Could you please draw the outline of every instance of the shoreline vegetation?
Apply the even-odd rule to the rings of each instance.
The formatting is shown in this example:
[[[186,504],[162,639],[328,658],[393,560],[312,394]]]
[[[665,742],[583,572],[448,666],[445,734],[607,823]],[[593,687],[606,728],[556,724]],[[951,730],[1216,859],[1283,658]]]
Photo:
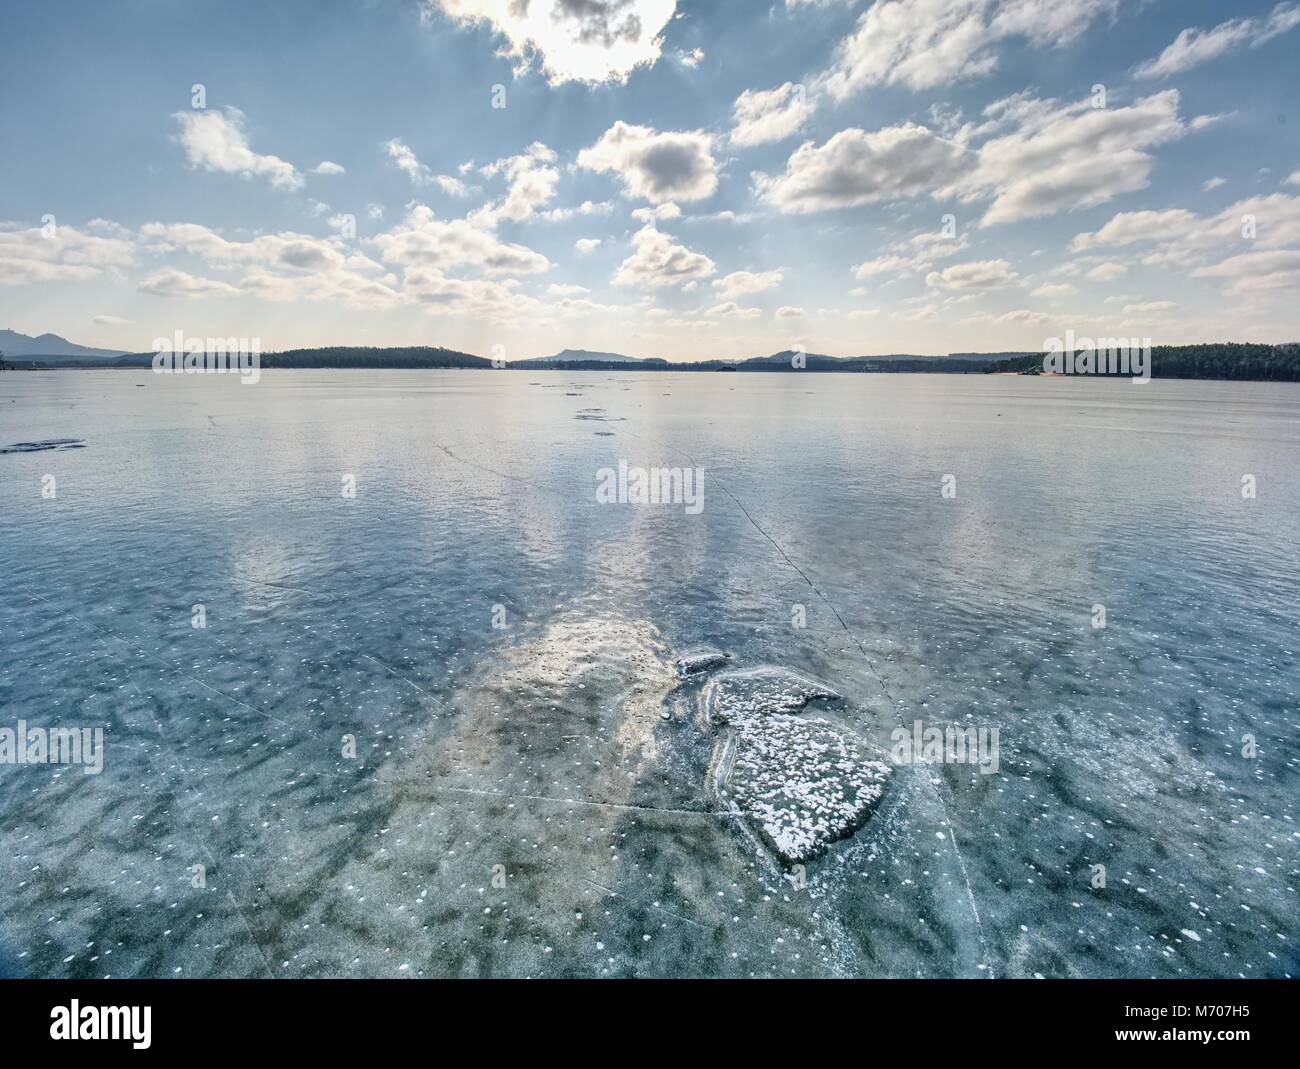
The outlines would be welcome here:
[[[659,358],[601,359],[606,354],[576,355],[500,362],[440,347],[352,347],[340,346],[268,352],[259,356],[261,369],[387,369],[420,370],[467,369],[552,371],[795,372],[1001,374],[1036,375],[1043,374],[1043,353],[956,353],[943,356],[898,355],[835,357],[790,350],[742,360],[711,360],[678,363]],[[1155,346],[1151,348],[1152,377],[1161,378],[1300,382],[1300,344],[1215,343],[1183,346]],[[0,370],[42,370],[137,369],[153,367],[154,353],[139,353],[99,359],[71,356],[0,356]],[[1088,377],[1129,377],[1102,373]]]

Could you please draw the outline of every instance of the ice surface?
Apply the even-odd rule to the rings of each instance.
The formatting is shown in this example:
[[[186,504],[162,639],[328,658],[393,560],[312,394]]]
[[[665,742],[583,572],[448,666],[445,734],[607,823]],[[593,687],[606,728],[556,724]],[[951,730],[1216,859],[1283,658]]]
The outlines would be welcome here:
[[[976,376],[607,374],[265,372],[256,387],[214,377],[80,371],[0,375],[3,442],[82,438],[91,448],[6,454],[0,467],[0,724],[105,726],[104,772],[0,765],[0,958],[35,976],[1296,976],[1300,694],[1294,607],[1300,599],[1300,388],[1286,384],[1071,382]],[[826,725],[869,759],[888,750],[895,726],[962,724],[1000,729],[1001,767],[895,765],[866,822],[805,862],[802,882],[777,859],[754,819],[717,800],[714,745],[737,728],[702,715],[710,678],[766,664],[813,683],[795,705],[760,681],[725,714]],[[596,471],[618,463],[706,467],[704,512],[596,504]],[[702,647],[729,652],[730,664],[682,678],[674,661]],[[843,758],[828,736],[814,735],[821,763]],[[1258,499],[1240,498],[1242,472],[1257,476]],[[958,497],[940,495],[946,472],[957,474]],[[1107,628],[1091,627],[1096,602],[1107,605]],[[574,419],[598,405],[611,423]]]

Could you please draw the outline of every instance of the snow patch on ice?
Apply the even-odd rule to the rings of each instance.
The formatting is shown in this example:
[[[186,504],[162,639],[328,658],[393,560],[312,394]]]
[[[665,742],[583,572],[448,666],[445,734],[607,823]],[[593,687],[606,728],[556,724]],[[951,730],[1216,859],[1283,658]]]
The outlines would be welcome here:
[[[754,820],[767,844],[787,863],[799,863],[820,854],[830,843],[854,833],[866,820],[882,796],[891,769],[885,764],[868,758],[860,746],[824,719],[793,716],[811,700],[839,698],[826,686],[789,671],[767,668],[723,673],[709,682],[704,704],[709,722],[729,729],[714,760],[715,783],[720,795]]]

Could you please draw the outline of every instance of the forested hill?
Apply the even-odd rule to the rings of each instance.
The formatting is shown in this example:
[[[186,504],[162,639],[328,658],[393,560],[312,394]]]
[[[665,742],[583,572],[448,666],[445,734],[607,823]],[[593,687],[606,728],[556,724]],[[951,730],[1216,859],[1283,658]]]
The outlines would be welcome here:
[[[262,368],[396,368],[419,369],[454,368],[483,368],[493,366],[489,359],[439,347],[326,347],[320,348],[299,349],[263,354],[260,358]]]
[[[1273,381],[1300,381],[1300,344],[1273,345],[1242,343],[1217,343],[1185,346],[1153,346],[1151,352],[1151,377],[1168,378]],[[1044,358],[1041,352],[992,363],[984,369],[990,373],[1018,372],[1024,374],[1041,374]]]

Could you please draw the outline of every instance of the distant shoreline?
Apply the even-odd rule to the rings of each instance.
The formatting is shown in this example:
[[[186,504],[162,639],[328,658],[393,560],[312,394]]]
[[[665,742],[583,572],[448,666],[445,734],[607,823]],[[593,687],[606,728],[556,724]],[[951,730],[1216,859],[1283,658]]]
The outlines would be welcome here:
[[[1044,373],[1043,353],[962,353],[928,357],[909,354],[849,357],[835,357],[792,350],[734,361],[718,359],[677,363],[658,358],[633,360],[569,359],[532,359],[497,363],[482,357],[437,347],[394,347],[390,348],[332,347],[266,353],[256,356],[260,370],[476,370],[528,372],[734,373],[947,374],[968,375],[1009,374],[1036,376]],[[1150,375],[1154,378],[1233,381],[1300,381],[1300,344],[1217,343],[1187,346],[1151,346]],[[139,353],[103,360],[49,355],[0,357],[5,370],[22,371],[67,370],[153,370],[154,353]],[[1072,377],[1128,379],[1131,375],[1105,372]]]

